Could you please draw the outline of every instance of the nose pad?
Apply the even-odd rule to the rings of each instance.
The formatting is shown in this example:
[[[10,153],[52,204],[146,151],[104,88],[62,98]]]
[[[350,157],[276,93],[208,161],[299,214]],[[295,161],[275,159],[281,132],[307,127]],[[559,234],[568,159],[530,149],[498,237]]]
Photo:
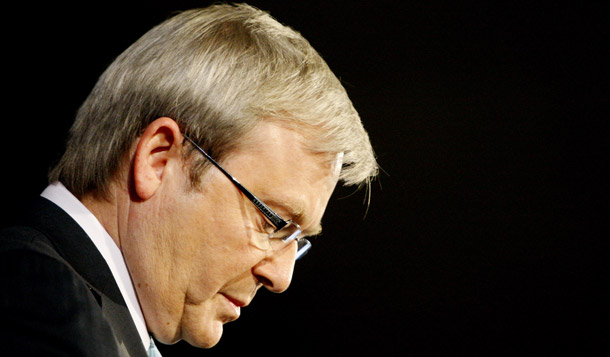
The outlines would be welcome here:
[[[262,285],[263,284],[270,292],[281,293],[288,289],[292,279],[294,269],[297,246],[296,240],[294,241],[280,251],[277,251],[263,259],[256,265],[254,267],[252,271]]]

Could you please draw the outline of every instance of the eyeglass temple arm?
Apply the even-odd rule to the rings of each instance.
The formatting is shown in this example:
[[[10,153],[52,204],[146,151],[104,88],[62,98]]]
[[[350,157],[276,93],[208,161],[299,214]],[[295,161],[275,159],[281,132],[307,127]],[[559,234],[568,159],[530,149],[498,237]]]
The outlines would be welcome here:
[[[278,230],[284,227],[288,223],[280,217],[270,208],[247,189],[236,179],[231,175],[221,166],[206,152],[189,137],[185,134],[182,135],[202,154],[215,166],[244,194]]]

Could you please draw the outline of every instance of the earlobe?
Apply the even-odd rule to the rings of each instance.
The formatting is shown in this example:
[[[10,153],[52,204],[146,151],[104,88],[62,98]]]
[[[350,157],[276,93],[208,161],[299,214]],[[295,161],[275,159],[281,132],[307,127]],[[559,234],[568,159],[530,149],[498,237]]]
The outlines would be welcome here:
[[[135,192],[140,199],[147,200],[155,194],[161,185],[165,175],[168,174],[168,163],[172,160],[181,158],[179,147],[182,143],[180,130],[178,124],[171,118],[164,117],[155,120],[150,124],[139,139],[134,156],[133,163],[133,181]]]

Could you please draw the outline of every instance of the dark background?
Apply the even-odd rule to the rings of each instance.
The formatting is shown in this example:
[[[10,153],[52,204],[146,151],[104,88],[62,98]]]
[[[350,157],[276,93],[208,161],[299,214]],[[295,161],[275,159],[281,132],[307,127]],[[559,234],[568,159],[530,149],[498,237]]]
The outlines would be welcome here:
[[[243,310],[239,321],[226,325],[223,340],[209,352],[182,344],[161,347],[165,356],[223,355],[258,350],[270,355],[320,353],[440,355],[467,352],[489,355],[570,351],[583,355],[608,352],[608,308],[601,287],[608,285],[607,258],[601,244],[607,239],[608,205],[607,187],[608,149],[608,10],[601,5],[535,5],[514,3],[438,3],[303,1],[251,1],[300,32],[316,47],[345,85],[368,130],[383,171],[372,187],[372,200],[367,213],[364,191],[340,187],[331,200],[324,222],[325,230],[306,259],[299,261],[291,288],[281,296],[262,291],[251,306]],[[4,87],[2,185],[6,221],[11,221],[15,206],[45,189],[47,167],[58,158],[74,114],[106,66],[135,39],[176,11],[208,5],[208,1],[182,1],[126,3],[107,1],[89,5],[39,5],[29,2],[5,6],[3,27]]]

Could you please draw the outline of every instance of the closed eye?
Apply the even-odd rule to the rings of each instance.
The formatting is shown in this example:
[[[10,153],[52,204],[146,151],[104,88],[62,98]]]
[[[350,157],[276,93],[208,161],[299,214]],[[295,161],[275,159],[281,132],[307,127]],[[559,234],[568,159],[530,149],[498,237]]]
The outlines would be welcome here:
[[[270,223],[267,220],[263,219],[263,232],[267,233],[267,234],[271,235],[275,232],[276,228]]]

